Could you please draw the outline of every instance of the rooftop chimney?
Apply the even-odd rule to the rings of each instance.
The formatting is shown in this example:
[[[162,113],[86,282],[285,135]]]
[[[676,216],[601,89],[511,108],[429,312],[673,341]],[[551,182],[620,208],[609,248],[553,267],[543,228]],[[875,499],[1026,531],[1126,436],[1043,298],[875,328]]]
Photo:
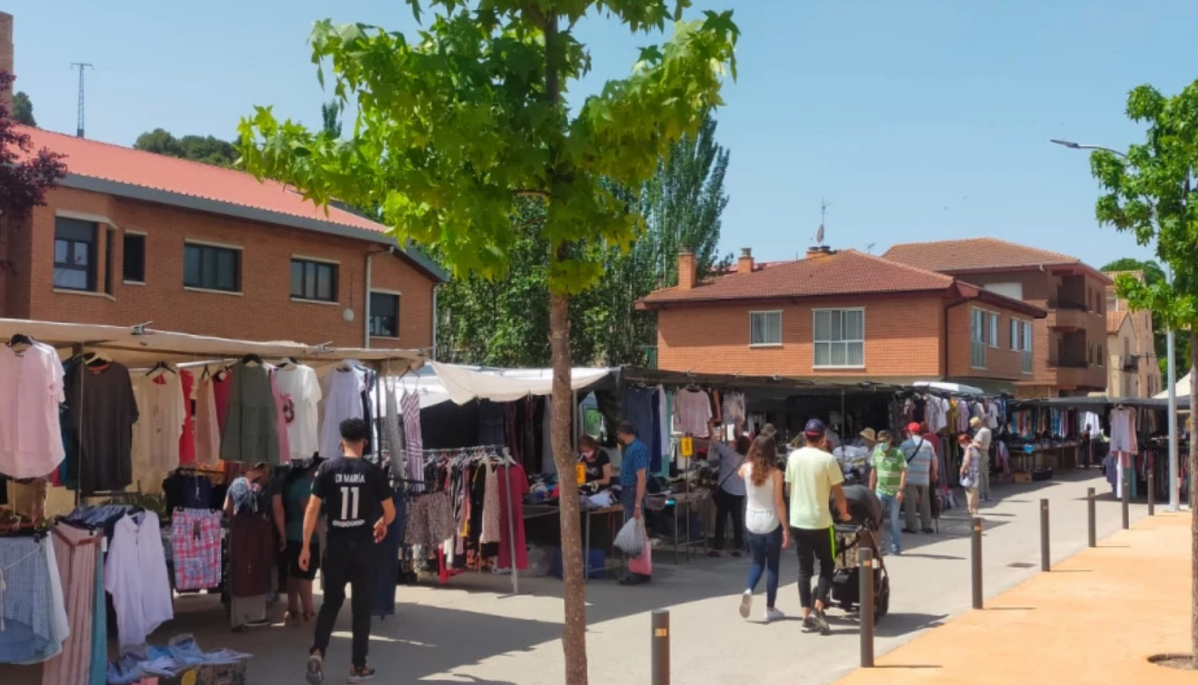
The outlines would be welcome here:
[[[809,247],[806,253],[806,258],[809,260],[822,258],[836,254],[830,247],[823,245],[819,245],[821,246]]]
[[[685,249],[679,253],[678,272],[678,287],[682,290],[689,290],[695,287],[697,279],[697,265],[694,253],[689,249]]]
[[[737,272],[740,273],[751,273],[754,269],[754,260],[752,256],[751,248],[741,248],[741,254],[739,258]]]
[[[0,11],[0,69],[14,74],[13,15]],[[13,105],[13,91],[10,87],[0,92],[0,100],[10,113]]]

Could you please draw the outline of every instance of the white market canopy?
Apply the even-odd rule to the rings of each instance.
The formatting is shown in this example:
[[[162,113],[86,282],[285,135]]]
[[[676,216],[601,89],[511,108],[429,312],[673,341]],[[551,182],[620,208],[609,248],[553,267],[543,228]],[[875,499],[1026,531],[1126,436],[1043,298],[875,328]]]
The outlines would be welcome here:
[[[1178,398],[1189,397],[1191,393],[1191,374],[1186,374],[1184,377],[1176,382],[1175,393]],[[1153,397],[1156,399],[1167,399],[1169,394],[1167,388]]]
[[[425,403],[425,395],[442,396],[460,405],[479,399],[485,399],[497,402],[510,402],[530,396],[543,396],[552,394],[553,369],[503,369],[465,366],[431,362],[430,366],[436,375],[436,384],[422,380],[428,377],[420,374],[415,381],[400,380],[401,391],[410,382],[422,382],[421,407],[431,406]],[[576,391],[585,389],[605,379],[612,373],[608,368],[574,368],[572,372],[571,387]]]
[[[38,321],[22,319],[0,319],[0,342],[8,342],[12,336],[20,334],[56,348],[61,354],[69,355],[73,346],[81,345],[87,350],[94,351],[132,368],[145,368],[160,362],[176,364],[236,359],[253,353],[266,361],[290,356],[299,361],[332,363],[347,359],[389,363],[396,372],[418,368],[424,364],[426,358],[416,350],[341,348],[307,345],[296,342],[256,342],[157,330],[151,328]]]
[[[971,386],[954,383],[928,381],[913,382],[913,387],[959,395],[984,395],[984,390]]]

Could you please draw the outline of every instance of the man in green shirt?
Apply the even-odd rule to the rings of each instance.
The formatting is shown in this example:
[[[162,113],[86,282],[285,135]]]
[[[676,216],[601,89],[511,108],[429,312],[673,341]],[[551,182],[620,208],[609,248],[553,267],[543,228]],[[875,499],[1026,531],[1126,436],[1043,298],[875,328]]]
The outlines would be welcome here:
[[[901,555],[901,532],[900,513],[907,479],[908,463],[902,450],[894,446],[892,432],[883,429],[878,435],[878,443],[871,458],[870,488],[875,492],[888,513],[890,523],[891,553],[895,555]]]

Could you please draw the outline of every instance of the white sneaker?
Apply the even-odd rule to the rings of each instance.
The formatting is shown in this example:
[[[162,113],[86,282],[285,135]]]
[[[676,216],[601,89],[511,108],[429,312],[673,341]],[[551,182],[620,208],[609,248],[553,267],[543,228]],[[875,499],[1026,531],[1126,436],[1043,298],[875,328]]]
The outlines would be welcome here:
[[[739,613],[743,619],[748,619],[750,615],[753,597],[752,592],[747,590],[746,590],[742,596],[739,609]]]
[[[786,616],[783,612],[775,608],[774,609],[766,608],[765,617],[766,622],[773,622],[785,620]]]

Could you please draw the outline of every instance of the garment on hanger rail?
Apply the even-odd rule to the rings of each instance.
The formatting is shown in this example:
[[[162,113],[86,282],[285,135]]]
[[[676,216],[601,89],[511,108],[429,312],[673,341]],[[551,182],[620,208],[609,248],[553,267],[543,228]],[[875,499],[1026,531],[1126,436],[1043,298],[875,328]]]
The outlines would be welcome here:
[[[324,401],[324,414],[319,437],[320,455],[327,459],[335,458],[341,455],[340,444],[340,425],[342,421],[352,418],[364,418],[364,408],[362,395],[366,388],[366,378],[364,370],[357,366],[351,364],[346,366],[341,366],[327,373],[324,379],[323,397]]]
[[[674,424],[674,430],[678,432],[704,438],[708,437],[709,423],[713,415],[709,396],[706,392],[696,389],[682,389],[675,393]]]
[[[65,380],[63,367],[54,348],[40,343],[35,343],[18,355],[7,345],[0,345],[0,376],[4,381],[0,386],[0,472],[14,478],[34,478],[48,475],[62,462],[65,455],[61,434],[59,404],[65,401]]]

